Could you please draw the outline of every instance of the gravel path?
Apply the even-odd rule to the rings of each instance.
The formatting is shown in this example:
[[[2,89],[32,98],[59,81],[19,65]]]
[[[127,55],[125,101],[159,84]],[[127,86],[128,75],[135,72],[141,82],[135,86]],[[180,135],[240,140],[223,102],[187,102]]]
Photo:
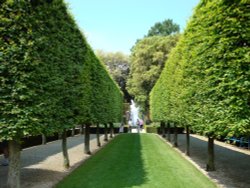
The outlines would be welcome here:
[[[52,187],[60,180],[67,175],[89,157],[89,155],[84,154],[84,136],[80,135],[73,137],[69,137],[67,142],[70,162],[71,168],[66,171],[63,167],[63,160],[61,150],[61,142],[60,140],[48,143],[45,145],[41,145],[25,149],[21,153],[21,188],[48,188]],[[7,175],[8,167],[0,166],[0,188],[5,188],[6,186]],[[96,135],[91,135],[90,147],[92,152],[96,152],[99,148],[96,142]],[[101,136],[100,139],[103,146],[107,143],[103,141],[104,137],[105,136]],[[0,160],[2,160],[3,156],[0,156]]]
[[[187,158],[195,163],[198,168],[212,179],[219,184],[219,187],[226,188],[250,188],[250,150],[244,149],[221,142],[215,140],[215,163],[216,171],[212,172],[207,172],[205,171],[207,159],[207,138],[200,136],[195,135],[191,135],[190,140],[190,159],[188,156]],[[185,143],[186,141],[185,134],[179,134],[178,137],[178,151],[185,152]],[[170,136],[173,138],[173,135]]]

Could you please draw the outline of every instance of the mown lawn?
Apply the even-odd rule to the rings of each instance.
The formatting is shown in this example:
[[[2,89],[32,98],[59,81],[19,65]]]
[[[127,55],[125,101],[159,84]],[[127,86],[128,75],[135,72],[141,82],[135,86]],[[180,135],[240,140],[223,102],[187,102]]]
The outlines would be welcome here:
[[[190,163],[183,158],[180,154],[175,151],[155,135],[153,134],[123,134],[114,138],[108,145],[93,156],[56,186],[58,188],[128,188],[133,187],[158,188],[212,188],[217,186],[200,172]]]

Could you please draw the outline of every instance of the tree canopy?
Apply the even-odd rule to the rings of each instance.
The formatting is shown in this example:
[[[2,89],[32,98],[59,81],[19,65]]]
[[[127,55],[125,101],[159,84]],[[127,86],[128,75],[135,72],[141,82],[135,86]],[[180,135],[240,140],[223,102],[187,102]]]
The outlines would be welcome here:
[[[97,123],[101,123],[120,122],[122,118],[123,108],[123,95],[117,84],[112,78],[108,72],[105,65],[99,61],[99,59],[95,56],[93,56],[95,60],[97,63],[93,66],[92,67],[91,74],[92,85],[91,83],[92,89],[92,101],[91,99],[93,113],[94,117],[94,122]]]
[[[187,124],[191,125],[193,130],[207,136],[212,137],[248,135],[250,134],[250,92],[250,86],[249,81],[250,75],[249,52],[249,21],[248,6],[247,2],[242,0],[232,1],[227,1],[223,0],[217,1],[214,0],[208,1],[203,0],[197,7],[182,37],[168,60],[160,78],[150,94],[151,98],[151,116],[156,120],[174,121],[183,124]]]
[[[152,26],[149,30],[147,35],[146,36],[146,37],[157,36],[167,36],[172,34],[179,33],[180,29],[179,25],[175,23],[174,23],[172,19],[167,19],[162,22],[158,22],[153,25],[155,26]]]
[[[101,50],[97,50],[96,53],[98,57],[106,66],[109,72],[112,77],[117,83],[120,87],[124,94],[124,99],[128,102],[130,102],[131,98],[126,88],[128,76],[129,74],[129,67],[130,65],[129,60],[129,56],[126,55],[121,52],[105,52]]]
[[[141,40],[133,47],[131,55],[131,64],[129,77],[127,87],[130,94],[134,97],[136,101],[140,106],[143,111],[147,112],[149,104],[148,105],[149,99],[149,94],[160,74],[164,66],[169,54],[171,50],[176,44],[180,35],[174,35],[172,36],[166,36],[164,37],[160,36],[156,36],[145,38]]]
[[[61,131],[81,123],[90,123],[96,121],[120,121],[122,108],[122,95],[119,89],[87,43],[74,20],[67,11],[67,8],[62,0],[44,1],[5,1],[0,8],[1,35],[0,39],[1,49],[0,57],[1,61],[0,68],[0,82],[1,86],[0,95],[0,139],[17,140],[24,136],[39,134],[44,131],[50,133]],[[106,113],[105,119],[98,117],[95,106],[98,106],[98,110]],[[98,95],[103,95],[99,99]]]

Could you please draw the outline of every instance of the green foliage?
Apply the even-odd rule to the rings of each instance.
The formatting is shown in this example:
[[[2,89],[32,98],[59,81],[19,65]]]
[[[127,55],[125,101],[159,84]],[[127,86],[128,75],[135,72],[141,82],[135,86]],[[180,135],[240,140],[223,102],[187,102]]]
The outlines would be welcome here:
[[[155,23],[155,25],[150,28],[146,37],[157,36],[167,36],[172,34],[179,33],[180,28],[179,25],[174,23],[172,19],[167,19],[162,22],[159,22]]]
[[[165,36],[167,37],[156,36],[145,38],[141,40],[133,47],[131,57],[131,68],[127,86],[129,92],[135,99],[137,103],[143,111],[148,111],[148,106],[149,94],[160,74],[171,50],[176,44],[179,37],[179,35],[172,36]]]
[[[58,132],[80,123],[87,123],[95,121],[120,121],[122,107],[122,95],[116,85],[90,48],[75,22],[68,12],[63,0],[43,1],[11,1],[9,0],[2,3],[0,9],[0,83],[1,87],[0,92],[0,137],[3,139],[18,139],[26,135],[40,134],[42,132],[47,133]],[[104,97],[112,97],[109,101],[104,110],[107,114],[104,120],[99,118],[94,108],[95,103],[102,105],[98,98],[94,98],[96,93],[105,94]],[[92,88],[100,83],[104,85],[96,90]],[[95,77],[99,77],[101,81],[95,82]]]
[[[67,12],[66,7],[63,2],[58,0],[51,3],[43,3],[32,8],[33,27],[33,31],[35,35],[36,49],[37,49],[35,58],[40,64],[35,73],[34,71],[35,82],[40,84],[36,91],[38,95],[35,101],[39,102],[40,109],[44,111],[40,115],[43,119],[43,125],[47,124],[46,129],[47,132],[49,127],[52,127],[52,131],[55,131],[55,127],[59,131],[63,130],[63,128],[69,128],[78,123],[79,113],[87,110],[82,107],[89,108],[89,106],[80,106],[78,101],[82,100],[80,95],[86,87],[82,79],[82,71],[87,65],[87,54],[88,47],[86,41],[79,30],[73,19]],[[40,11],[40,15],[36,13]]]
[[[146,132],[149,133],[153,133],[158,134],[157,127],[151,127],[147,126],[146,128]]]
[[[250,37],[249,32],[250,30],[248,26],[250,22],[249,20],[250,16],[248,10],[249,6],[248,2],[240,1],[229,2],[222,0],[216,1],[205,2],[197,8],[194,16],[188,26],[187,31],[187,48],[192,50],[191,63],[187,65],[187,74],[192,73],[189,82],[194,87],[198,89],[194,96],[195,100],[194,107],[199,115],[196,121],[199,125],[197,129],[204,134],[218,136],[230,134],[250,134],[250,110],[249,106],[250,96],[249,90],[250,90],[249,80],[250,76],[249,51],[249,41]],[[218,15],[215,17],[212,15]]]
[[[173,121],[191,125],[195,131],[208,136],[216,137],[238,135],[246,135],[250,134],[250,92],[250,86],[249,81],[250,75],[249,52],[250,30],[248,26],[250,24],[249,5],[246,1],[228,1],[222,0],[218,1],[213,0],[209,1],[201,1],[189,23],[182,38],[175,49],[172,53],[161,76],[151,94],[152,115],[155,120],[162,120]],[[159,108],[159,104],[164,104],[160,107]]]
[[[35,91],[35,87],[28,87],[32,84],[30,80],[34,78],[33,73],[36,69],[39,63],[33,60],[32,55],[35,53],[31,50],[35,48],[34,38],[35,38],[32,32],[32,25],[29,17],[30,5],[22,1],[19,3],[15,3],[12,1],[6,1],[8,2],[3,2],[0,8],[0,46],[1,50],[0,55],[0,81],[1,85],[0,96],[0,127],[1,125],[0,133],[1,137],[5,138],[18,136],[17,137],[30,133],[33,128],[34,131],[38,131],[42,128],[40,127],[39,120],[34,112],[38,107],[33,97],[36,95]]]
[[[93,122],[99,123],[120,122],[122,118],[123,108],[123,96],[118,86],[117,85],[113,80],[106,69],[106,67],[101,63],[97,57],[93,56],[96,63],[92,66],[91,76],[92,84],[92,113],[94,116]]]
[[[181,124],[188,122],[188,117],[185,116],[184,111],[188,111],[186,106],[183,100],[183,95],[185,91],[185,87],[183,85],[183,63],[182,59],[183,55],[183,36],[182,36],[176,46],[171,52],[160,77],[152,90],[150,94],[150,111],[152,120],[155,121],[175,122]]]

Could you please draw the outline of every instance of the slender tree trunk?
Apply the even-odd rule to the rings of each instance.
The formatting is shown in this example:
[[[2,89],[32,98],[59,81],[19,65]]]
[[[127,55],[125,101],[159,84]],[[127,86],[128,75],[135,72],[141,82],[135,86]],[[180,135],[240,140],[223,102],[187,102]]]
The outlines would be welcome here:
[[[162,137],[166,138],[164,137],[166,137],[165,128],[165,122],[162,121],[161,123],[162,129]]]
[[[63,164],[64,168],[67,169],[70,167],[69,159],[68,155],[67,140],[67,131],[68,130],[64,129],[62,135],[62,145],[63,161],[64,161]]]
[[[8,188],[20,188],[20,150],[21,146],[19,141],[14,140],[10,140],[12,141],[9,141],[9,158],[10,164],[9,162],[8,177],[7,184]]]
[[[146,122],[150,122],[149,123],[151,122],[150,112],[151,111],[147,110],[146,115],[147,116],[143,119],[146,121],[144,121],[146,125]],[[147,109],[149,109],[149,105],[148,108]]]
[[[162,120],[160,123],[160,131],[159,133],[157,129],[157,133],[162,135],[163,131],[162,128],[163,130],[162,126],[163,128],[162,124]]]
[[[85,154],[89,154],[90,155],[91,154],[90,147],[90,124],[86,124],[85,127],[85,137],[84,135],[85,143],[84,152]]]
[[[206,170],[209,171],[213,171],[215,170],[214,157],[214,138],[210,137],[208,137],[208,159],[207,166]]]
[[[80,134],[83,135],[84,133],[84,125],[81,125],[80,128]]]
[[[62,139],[62,133],[58,133],[58,140]]]
[[[186,126],[186,152],[185,152],[188,157],[190,154],[190,137],[189,126]]]
[[[106,122],[104,125],[104,141],[108,141],[108,130]]]
[[[75,127],[73,127],[71,132],[71,136],[74,137],[75,135]]]
[[[170,128],[170,124],[171,123],[167,122],[167,139],[170,143],[171,139]]]
[[[113,123],[110,123],[110,138],[113,138],[114,134],[114,128]]]
[[[97,146],[100,147],[101,145],[100,138],[100,134],[99,123],[97,123],[96,128],[96,132],[97,142]]]
[[[45,145],[47,142],[46,135],[44,134],[42,134],[42,145]]]
[[[178,129],[176,125],[174,125],[174,145],[173,143],[174,147],[178,147]]]

